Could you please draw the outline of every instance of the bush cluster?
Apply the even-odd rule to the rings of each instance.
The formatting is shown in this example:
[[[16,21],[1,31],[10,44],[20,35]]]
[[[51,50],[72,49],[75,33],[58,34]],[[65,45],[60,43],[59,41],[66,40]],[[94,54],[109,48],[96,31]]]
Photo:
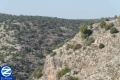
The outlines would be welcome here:
[[[84,40],[85,39],[90,36],[93,32],[92,30],[88,29],[88,27],[84,25],[83,25],[81,26],[80,27],[81,36]]]
[[[66,46],[66,50],[73,49],[74,51],[79,49],[83,46],[80,44],[73,44],[75,45],[71,44],[67,44]]]
[[[107,24],[105,27],[105,30],[107,30],[111,29],[114,25],[113,23],[109,23],[111,24]]]
[[[61,77],[67,73],[71,71],[70,70],[68,67],[65,67],[65,68],[58,72],[57,75],[58,80],[60,80],[60,76]]]

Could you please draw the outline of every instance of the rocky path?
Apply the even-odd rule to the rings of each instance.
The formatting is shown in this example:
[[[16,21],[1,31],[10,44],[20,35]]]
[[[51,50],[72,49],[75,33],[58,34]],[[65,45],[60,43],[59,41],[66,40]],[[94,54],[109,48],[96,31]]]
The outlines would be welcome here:
[[[48,63],[50,64],[48,76],[48,80],[54,80],[54,75],[53,77],[54,73],[53,75],[53,69],[54,67],[51,61],[52,61],[52,60]]]

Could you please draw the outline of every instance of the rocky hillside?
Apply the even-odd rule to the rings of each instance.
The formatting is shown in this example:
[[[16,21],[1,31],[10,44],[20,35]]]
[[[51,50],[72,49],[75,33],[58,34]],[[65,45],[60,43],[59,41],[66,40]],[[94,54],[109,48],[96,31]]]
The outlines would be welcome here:
[[[88,25],[89,24],[97,21],[101,21],[99,19],[91,20],[76,20],[62,19],[54,17],[55,18],[51,17],[33,16],[26,16],[22,15],[18,16],[14,15],[2,14],[0,12],[0,65],[8,65],[12,68],[14,77],[18,80],[28,80],[29,77],[35,69],[36,68],[40,66],[40,68],[43,66],[44,62],[46,56],[52,52],[52,50],[60,46],[65,42],[73,37],[79,30],[78,31],[78,26],[84,24]],[[58,45],[59,44],[61,45]]]
[[[77,33],[74,38],[67,42],[61,47],[52,51],[54,52],[50,55],[46,57],[46,61],[45,62],[43,71],[40,69],[37,70],[31,77],[32,80],[120,80],[120,31],[120,24],[118,20],[116,18],[115,20],[107,21],[99,23],[96,23],[91,26],[88,26],[88,29],[92,30],[92,34],[86,37],[81,37],[83,33],[81,32]],[[38,73],[40,74],[40,73],[44,75],[38,75]],[[110,26],[111,25],[112,23],[112,26]],[[36,73],[36,77],[35,75]],[[108,26],[109,24],[109,27]],[[42,78],[39,78],[40,77]]]
[[[4,22],[2,23],[0,23],[0,54],[1,52],[0,57],[0,63],[1,65],[5,65],[5,63],[10,61],[13,56],[14,55],[21,50],[21,45],[17,43],[18,41],[16,37],[15,36],[15,30],[6,31],[8,30],[4,29],[9,27],[7,24],[6,27]]]

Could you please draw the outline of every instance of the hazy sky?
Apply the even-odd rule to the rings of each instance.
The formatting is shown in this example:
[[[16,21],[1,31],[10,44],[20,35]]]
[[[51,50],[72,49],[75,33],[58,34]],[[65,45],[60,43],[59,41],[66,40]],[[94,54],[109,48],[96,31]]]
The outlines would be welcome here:
[[[120,0],[1,0],[0,3],[0,13],[16,14],[19,15],[21,14],[26,15],[32,15],[47,16],[63,18],[74,19],[81,19],[92,18],[109,17],[116,15],[120,15]]]

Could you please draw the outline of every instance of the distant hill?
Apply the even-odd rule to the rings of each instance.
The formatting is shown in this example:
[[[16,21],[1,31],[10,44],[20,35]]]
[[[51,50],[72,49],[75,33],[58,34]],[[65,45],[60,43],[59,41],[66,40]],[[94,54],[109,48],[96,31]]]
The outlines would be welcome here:
[[[39,66],[43,66],[44,62],[45,59],[48,54],[52,53],[52,50],[57,48],[63,45],[63,43],[64,43],[72,38],[79,31],[78,28],[81,25],[89,25],[95,22],[97,22],[101,21],[100,19],[96,19],[80,20],[74,20],[55,18],[51,17],[33,16],[26,16],[22,15],[18,16],[15,15],[3,14],[1,12],[0,17],[0,48],[1,52],[0,57],[1,65],[9,64],[12,67],[13,71],[13,75],[19,80],[27,80],[30,74]]]

